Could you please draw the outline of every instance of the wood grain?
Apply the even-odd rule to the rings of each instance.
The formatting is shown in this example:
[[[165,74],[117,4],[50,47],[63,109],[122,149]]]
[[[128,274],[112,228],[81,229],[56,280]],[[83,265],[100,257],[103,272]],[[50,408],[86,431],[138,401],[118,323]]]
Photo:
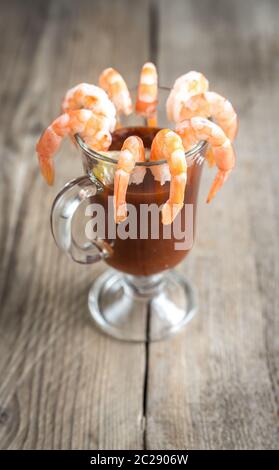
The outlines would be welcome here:
[[[22,22],[25,29],[7,47],[9,52],[1,55],[8,76],[15,74],[10,84],[8,79],[3,85],[2,94],[7,94],[6,116],[1,114],[1,150],[4,190],[1,198],[2,226],[1,286],[2,290],[0,328],[1,345],[0,422],[0,447],[9,449],[52,448],[142,448],[143,418],[142,414],[145,349],[143,345],[126,345],[106,338],[93,328],[87,312],[87,294],[90,283],[105,266],[99,265],[95,268],[77,266],[60,253],[53,242],[49,228],[49,213],[52,201],[59,188],[69,179],[81,173],[81,164],[66,143],[57,162],[57,179],[54,188],[48,189],[43,183],[38,171],[34,147],[41,129],[57,114],[60,101],[67,87],[83,80],[95,81],[100,70],[114,61],[128,74],[126,59],[130,47],[135,47],[141,39],[141,49],[133,60],[128,78],[133,80],[145,57],[147,45],[144,41],[145,22],[140,18],[147,18],[147,5],[132,4],[127,12],[127,3],[122,1],[115,5],[103,1],[93,2],[54,1],[50,2],[31,2],[22,9],[22,3],[5,2],[1,11],[1,21]],[[128,45],[124,36],[115,44],[117,29],[134,16],[139,18]]]
[[[99,449],[278,448],[279,434],[279,289],[279,214],[278,115],[279,93],[277,83],[279,68],[278,54],[279,34],[278,30],[279,6],[275,0],[262,1],[172,0],[150,1],[68,0],[38,1],[1,0],[0,31],[0,154],[1,158],[0,305],[0,449]],[[192,69],[201,70],[207,75],[213,88],[231,99],[240,115],[241,124],[237,144],[238,164],[233,176],[210,206],[203,203],[215,170],[204,172],[196,244],[191,256],[179,268],[199,289],[199,314],[182,334],[168,341],[148,346],[123,344],[105,337],[93,328],[87,314],[87,294],[90,283],[106,266],[81,267],[73,263],[57,250],[49,231],[49,210],[54,196],[65,182],[81,173],[80,163],[68,142],[57,159],[56,185],[48,190],[40,178],[34,148],[42,128],[56,116],[65,88],[82,81],[95,82],[100,70],[108,65],[117,66],[131,85],[135,83],[142,63],[150,58],[158,63],[161,84],[170,85],[178,75]]]
[[[204,202],[214,171],[204,171],[196,244],[193,252],[180,269],[198,287],[199,301],[199,314],[181,335],[166,343],[150,345],[149,364],[146,443],[150,449],[200,448],[213,449],[278,448],[279,437],[278,322],[278,270],[279,266],[278,247],[278,134],[275,129],[277,120],[279,96],[276,86],[279,61],[274,54],[279,42],[277,23],[279,12],[278,3],[197,1],[183,2],[160,2],[159,71],[163,83],[168,83],[185,70],[203,70],[215,90],[231,98],[240,116],[240,129],[237,145],[238,163],[235,173],[209,207]]]

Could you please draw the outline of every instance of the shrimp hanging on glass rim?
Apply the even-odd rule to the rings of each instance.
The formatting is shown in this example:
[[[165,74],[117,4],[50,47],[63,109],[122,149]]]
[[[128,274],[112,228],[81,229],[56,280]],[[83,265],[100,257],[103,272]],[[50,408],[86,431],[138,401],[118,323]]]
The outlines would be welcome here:
[[[236,112],[228,100],[215,92],[208,91],[208,81],[201,73],[192,71],[180,77],[176,80],[167,102],[167,112],[169,119],[175,122],[176,124],[185,119],[189,119],[196,116],[208,118],[212,117],[216,122],[220,126],[231,141],[235,139],[238,127],[238,120]],[[214,153],[210,144],[206,151],[205,157],[210,167],[215,165]]]
[[[101,88],[97,86],[91,84],[85,83],[81,83],[69,89],[66,93],[62,103],[62,109],[63,113],[67,112],[71,110],[82,109],[88,109],[95,113],[94,114],[107,117],[110,123],[110,129],[111,133],[115,128],[116,122],[116,110],[114,105],[110,99],[105,91]]]
[[[227,99],[215,92],[207,92],[191,96],[188,100],[182,104],[177,122],[197,116],[207,118],[212,117],[225,133],[231,142],[235,139],[238,127],[238,122],[237,115],[231,103]]]
[[[207,197],[207,203],[209,203],[224,184],[235,165],[235,153],[230,140],[219,126],[206,118],[200,117],[195,117],[181,122],[176,126],[176,131],[181,138],[186,152],[199,142],[203,140],[207,142],[211,145],[213,157],[215,161],[218,170]]]
[[[136,104],[136,112],[144,117],[147,121],[148,127],[157,127],[157,114],[156,110],[158,101],[158,76],[156,68],[154,64],[150,62],[146,62],[143,66],[141,71],[138,89]]]
[[[129,90],[125,81],[119,72],[113,68],[110,67],[103,70],[99,77],[99,86],[104,89],[115,106],[117,113],[117,127],[121,127],[120,120],[121,113],[127,116],[132,113],[132,102]]]
[[[114,214],[115,224],[124,221],[127,217],[127,213],[126,194],[129,183],[132,182],[139,184],[143,181],[146,171],[145,166],[135,168],[137,162],[145,162],[145,151],[142,139],[136,136],[131,136],[126,138],[122,146],[120,153],[114,178]]]
[[[195,71],[190,71],[176,79],[170,92],[166,103],[167,117],[176,124],[176,130],[162,129],[156,134],[151,145],[150,161],[166,160],[166,163],[149,167],[155,180],[163,184],[170,180],[170,195],[162,210],[162,224],[171,224],[182,207],[187,179],[187,167],[185,152],[204,139],[208,144],[205,156],[210,166],[216,165],[218,170],[206,200],[209,203],[227,179],[235,164],[235,155],[231,142],[235,139],[238,128],[238,118],[233,106],[227,99],[215,92],[209,91],[209,83],[204,75]],[[63,139],[67,135],[73,140],[77,133],[89,147],[97,151],[109,151],[115,126],[120,126],[119,115],[129,115],[132,111],[132,100],[127,86],[122,76],[111,67],[104,70],[99,77],[99,86],[83,83],[78,84],[67,91],[62,104],[63,113],[53,121],[43,133],[36,146],[42,173],[48,183],[53,185],[54,177],[54,155],[58,150]],[[126,195],[128,184],[132,182],[138,183],[142,182],[146,171],[146,166],[137,166],[136,162],[145,162],[145,152],[142,140],[134,135],[126,139],[122,147],[115,175],[115,219],[117,223],[127,218]],[[143,66],[141,71],[135,108],[137,113],[145,118],[149,127],[157,127],[158,77],[155,65],[148,61]]]
[[[58,151],[64,137],[68,135],[72,136],[78,133],[88,146],[96,150],[106,151],[110,146],[112,138],[110,132],[110,122],[107,117],[94,114],[91,110],[85,109],[79,109],[77,110],[72,110],[62,114],[53,121],[42,134],[36,146],[41,172],[48,184],[52,185],[54,181],[54,169],[53,158],[56,152]]]
[[[187,179],[187,165],[182,140],[177,133],[169,129],[161,129],[156,135],[152,143],[150,157],[150,161],[156,161],[166,159],[167,161],[171,177],[169,198],[162,208],[162,223],[165,225],[171,224],[184,205],[184,198]],[[153,175],[156,180],[165,178],[162,164],[158,168],[154,167],[150,167]]]
[[[205,76],[199,72],[194,71],[190,71],[176,79],[168,97],[166,104],[166,108],[168,119],[176,123],[179,122],[180,113],[184,103],[193,95],[203,93],[207,91],[209,87],[209,83]]]

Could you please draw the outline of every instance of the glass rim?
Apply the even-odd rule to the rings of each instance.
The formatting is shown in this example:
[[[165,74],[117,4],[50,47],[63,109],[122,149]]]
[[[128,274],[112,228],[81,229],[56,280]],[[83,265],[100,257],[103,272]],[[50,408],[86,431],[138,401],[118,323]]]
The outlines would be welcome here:
[[[93,149],[88,146],[78,133],[74,135],[75,139],[81,150],[87,154],[90,158],[94,158],[111,164],[117,164],[118,160],[109,156],[104,155]],[[200,141],[200,142],[187,151],[185,151],[185,158],[191,158],[197,153],[202,151],[206,147],[207,143],[206,141]],[[140,162],[136,162],[136,166],[141,167],[150,167],[165,164],[168,162],[164,158],[163,160],[153,161]],[[160,86],[157,88],[160,90],[170,91],[170,87]],[[134,92],[138,87],[133,87],[129,89]]]

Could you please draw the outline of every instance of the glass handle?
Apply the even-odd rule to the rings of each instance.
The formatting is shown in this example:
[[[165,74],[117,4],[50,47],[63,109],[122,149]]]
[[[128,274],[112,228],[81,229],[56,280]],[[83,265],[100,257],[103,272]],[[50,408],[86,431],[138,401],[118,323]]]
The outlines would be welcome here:
[[[56,197],[53,203],[51,211],[51,228],[54,239],[59,248],[71,256],[74,261],[83,264],[90,264],[99,261],[108,257],[112,254],[112,248],[109,243],[97,238],[80,245],[74,240],[72,232],[73,224],[73,218],[76,211],[82,202],[87,199],[95,196],[98,192],[103,191],[102,185],[94,182],[87,176],[82,176],[67,183]]]

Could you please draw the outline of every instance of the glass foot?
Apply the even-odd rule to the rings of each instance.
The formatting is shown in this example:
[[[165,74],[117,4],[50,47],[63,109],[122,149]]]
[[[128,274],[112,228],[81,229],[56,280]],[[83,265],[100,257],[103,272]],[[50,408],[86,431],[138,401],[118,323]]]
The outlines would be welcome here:
[[[169,271],[162,274],[150,276],[129,276],[117,271],[109,269],[96,279],[89,292],[88,304],[91,315],[99,328],[108,335],[123,341],[142,342],[162,340],[179,331],[193,317],[197,310],[196,296],[191,285],[185,278],[175,271]]]

